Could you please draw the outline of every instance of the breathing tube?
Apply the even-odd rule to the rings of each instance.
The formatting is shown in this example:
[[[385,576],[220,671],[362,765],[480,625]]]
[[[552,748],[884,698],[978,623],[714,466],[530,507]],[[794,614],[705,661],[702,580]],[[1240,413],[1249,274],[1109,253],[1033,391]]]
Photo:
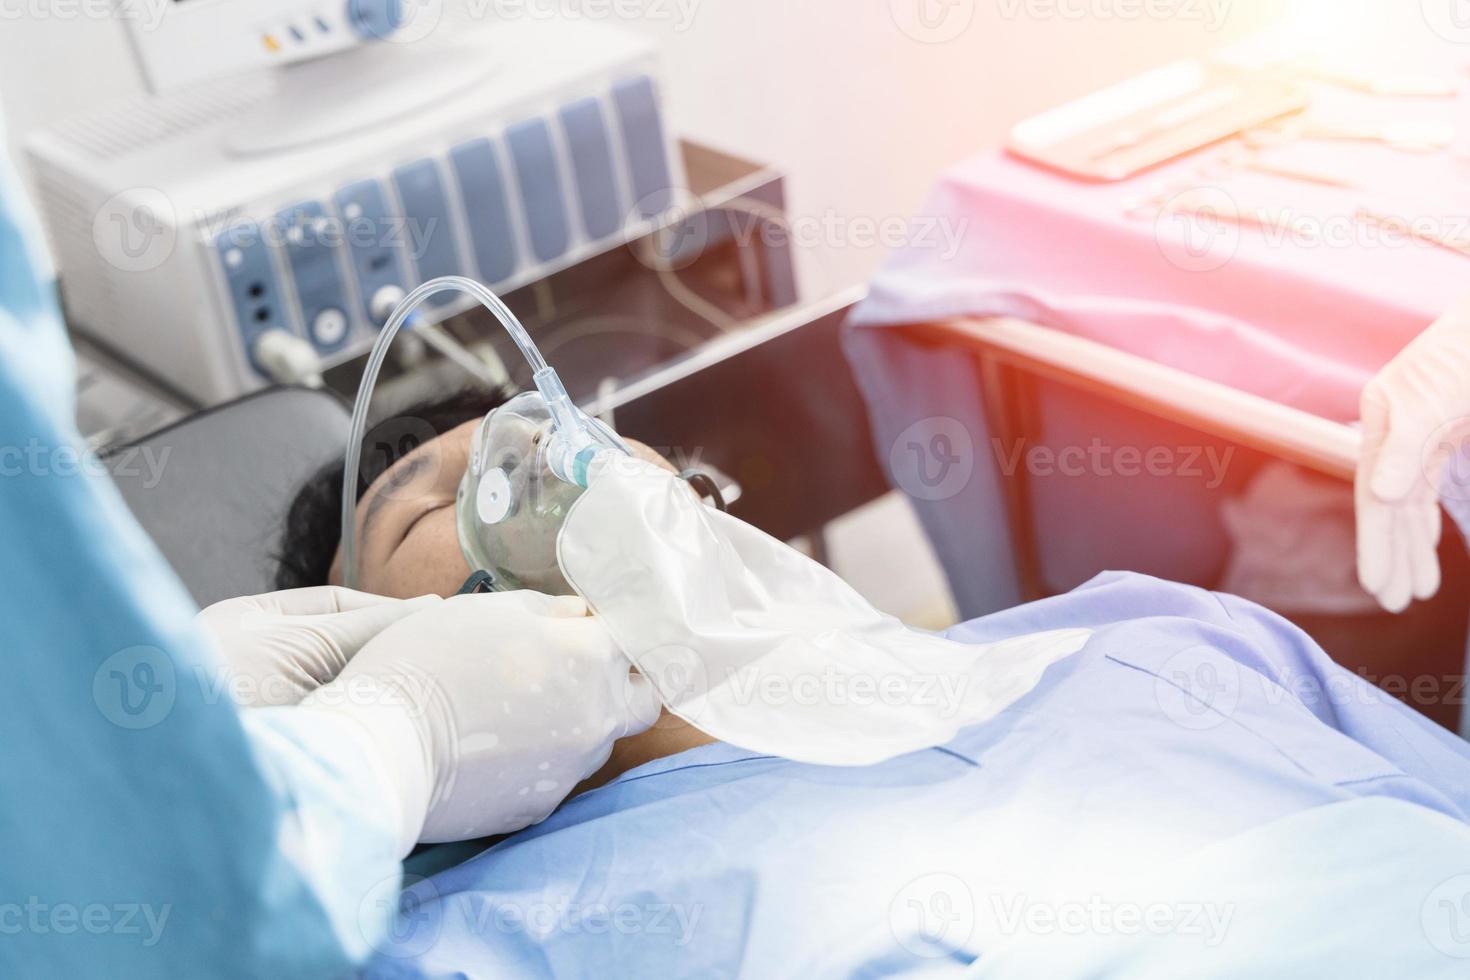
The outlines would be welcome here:
[[[392,312],[373,346],[355,400],[343,474],[342,515],[342,554],[344,582],[348,588],[357,588],[358,574],[356,528],[357,484],[369,407],[387,352],[399,331],[417,318],[417,309],[426,299],[444,292],[464,292],[479,301],[505,328],[533,371],[533,382],[544,400],[553,424],[553,435],[549,445],[548,465],[556,478],[586,488],[588,467],[595,456],[607,450],[627,451],[618,440],[596,424],[573,403],[554,369],[549,366],[521,322],[499,297],[483,284],[459,275],[431,279],[408,293]]]

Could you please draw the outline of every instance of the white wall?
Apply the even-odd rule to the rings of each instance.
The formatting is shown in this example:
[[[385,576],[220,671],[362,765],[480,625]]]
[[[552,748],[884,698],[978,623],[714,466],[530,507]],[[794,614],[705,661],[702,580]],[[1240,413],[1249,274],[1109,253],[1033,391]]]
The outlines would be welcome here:
[[[1286,0],[450,0],[468,11],[595,11],[657,39],[666,51],[674,125],[679,132],[778,165],[789,174],[799,235],[829,228],[803,260],[803,282],[810,295],[864,279],[881,258],[882,248],[853,242],[866,225],[911,214],[940,169],[999,142],[1013,122],[1051,105],[1171,59],[1210,49],[1264,25]],[[119,23],[84,15],[103,0],[0,0],[0,98],[8,116],[12,151],[31,128],[88,106],[143,90]],[[916,9],[927,10],[953,39],[934,44],[913,18]],[[1122,16],[1148,9],[1173,16]]]
[[[884,250],[853,243],[863,224],[912,215],[941,169],[1000,142],[1015,121],[1156,64],[1214,47],[1265,22],[1262,4],[1236,0],[1239,11],[1214,32],[1201,22],[1072,20],[1005,13],[1028,7],[1016,0],[706,0],[691,28],[681,33],[668,24],[646,24],[642,29],[662,41],[674,84],[671,94],[674,119],[683,132],[737,152],[776,163],[789,174],[793,212],[809,231],[834,216],[849,221],[848,232],[830,237],[804,265],[804,284],[830,289],[867,278]],[[941,11],[948,2],[955,25],[974,15],[966,31],[946,43],[924,43],[903,32],[893,10],[925,4]],[[1028,5],[1049,10],[1045,1]]]

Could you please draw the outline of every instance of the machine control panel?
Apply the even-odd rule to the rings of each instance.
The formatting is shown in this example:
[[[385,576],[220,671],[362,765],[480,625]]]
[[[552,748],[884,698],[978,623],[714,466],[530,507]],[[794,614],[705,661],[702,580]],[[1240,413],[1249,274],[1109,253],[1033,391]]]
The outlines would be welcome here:
[[[279,287],[268,242],[259,225],[254,223],[239,223],[220,233],[215,240],[215,248],[220,258],[229,300],[233,308],[246,355],[259,371],[261,366],[255,362],[256,343],[261,336],[271,330],[290,330],[285,308],[285,297]]]
[[[239,340],[255,373],[266,378],[252,351],[259,334],[276,327],[308,340],[323,358],[347,357],[365,347],[382,323],[373,301],[388,286],[406,291],[429,279],[456,274],[469,275],[497,289],[513,288],[618,243],[626,228],[656,216],[674,201],[672,167],[664,139],[653,79],[640,75],[613,84],[604,94],[571,100],[547,116],[515,120],[500,130],[470,138],[345,182],[321,199],[296,200],[261,222],[275,234],[223,235],[215,243],[216,258],[228,285]]]
[[[350,323],[347,316],[348,298],[336,248],[335,220],[320,201],[307,201],[279,213],[276,221],[283,231],[283,242],[303,322],[308,326],[308,338],[322,353],[330,353],[340,349],[348,339]]]

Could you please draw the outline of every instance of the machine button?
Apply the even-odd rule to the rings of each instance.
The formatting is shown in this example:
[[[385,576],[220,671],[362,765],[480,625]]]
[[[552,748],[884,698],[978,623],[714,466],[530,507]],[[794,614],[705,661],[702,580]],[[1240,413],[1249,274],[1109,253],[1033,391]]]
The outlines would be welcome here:
[[[347,247],[356,276],[360,295],[368,306],[363,312],[369,320],[375,320],[374,311],[370,308],[374,298],[386,287],[400,288],[408,281],[402,253],[402,216],[390,210],[385,188],[374,178],[348,185],[336,194],[336,206],[349,223],[346,231]],[[341,303],[330,303],[322,307],[338,307]]]
[[[341,310],[333,308],[321,311],[316,317],[312,325],[313,338],[321,347],[332,347],[340,343],[346,336],[349,324],[346,314]]]
[[[335,326],[330,316],[324,319],[324,313],[345,317],[349,307],[340,264],[343,248],[331,235],[332,225],[324,204],[319,201],[303,201],[278,213],[275,224],[286,229],[284,249],[307,337],[324,354],[336,353],[346,343],[350,330],[351,319],[343,326]]]
[[[272,259],[265,235],[255,222],[246,222],[228,228],[216,237],[214,247],[224,274],[241,344],[255,370],[263,377],[270,377],[256,356],[257,339],[274,329],[287,334],[292,332],[291,325],[285,316]]]
[[[393,34],[404,23],[404,12],[402,0],[347,0],[347,19],[355,33],[366,39],[381,40]]]

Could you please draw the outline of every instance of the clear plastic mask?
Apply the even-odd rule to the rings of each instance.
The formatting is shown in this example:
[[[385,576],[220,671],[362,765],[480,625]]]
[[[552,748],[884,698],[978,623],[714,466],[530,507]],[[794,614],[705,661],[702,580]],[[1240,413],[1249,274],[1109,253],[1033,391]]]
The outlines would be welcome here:
[[[528,589],[554,595],[574,594],[557,563],[557,537],[570,508],[585,490],[556,478],[550,467],[547,449],[554,423],[540,392],[528,391],[514,397],[486,417],[475,434],[468,467],[457,492],[456,515],[459,544],[472,571],[490,571],[500,590]],[[613,444],[626,448],[611,430],[593,421]]]

